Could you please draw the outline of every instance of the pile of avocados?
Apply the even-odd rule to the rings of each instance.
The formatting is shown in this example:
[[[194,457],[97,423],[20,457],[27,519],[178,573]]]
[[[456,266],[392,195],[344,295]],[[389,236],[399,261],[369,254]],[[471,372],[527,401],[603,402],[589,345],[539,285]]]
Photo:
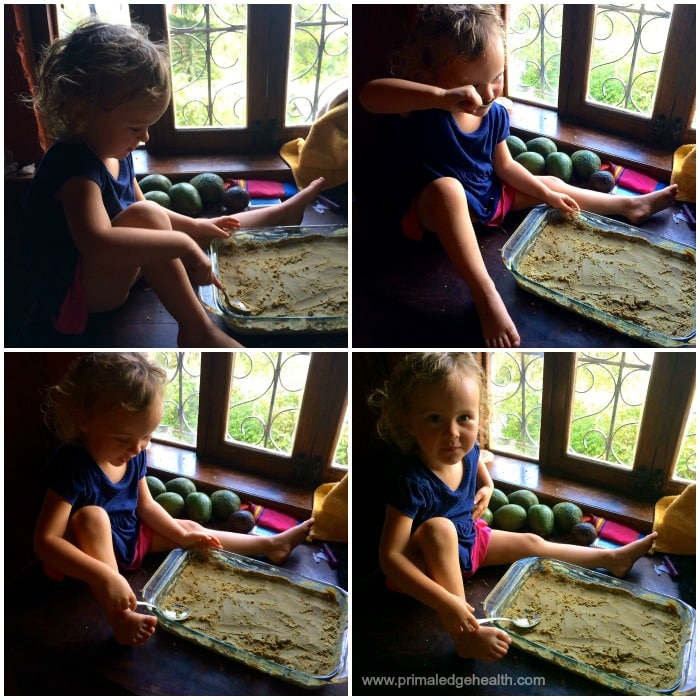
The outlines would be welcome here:
[[[601,169],[602,162],[599,156],[592,151],[584,149],[569,154],[559,151],[555,142],[546,137],[536,137],[526,142],[514,135],[509,135],[506,140],[506,144],[513,158],[534,175],[542,175],[546,174],[558,177],[565,182],[579,185],[597,191],[606,193],[613,190],[615,183],[613,175],[609,172]]]
[[[224,179],[216,173],[206,172],[192,177],[189,181],[174,183],[166,176],[156,173],[145,176],[139,181],[139,185],[146,199],[153,201],[166,208],[191,217],[196,217],[206,212],[235,214],[245,210],[250,203],[250,197],[245,189],[237,186],[226,188]]]
[[[176,477],[165,482],[153,475],[146,475],[146,481],[150,492],[154,499],[173,517],[193,520],[203,525],[210,525],[216,529],[224,529],[232,532],[247,533],[253,529],[255,522],[253,515],[247,510],[241,510],[241,498],[234,492],[227,489],[217,490],[210,494],[199,491],[193,481],[185,477]]]
[[[530,490],[520,489],[506,495],[502,490],[494,489],[487,508],[481,517],[491,527],[512,532],[529,531],[544,538],[555,537],[569,537],[575,544],[588,545],[595,541],[597,534],[594,526],[589,523],[582,523],[583,513],[579,506],[571,502],[558,502],[551,507],[540,503],[537,495]]]

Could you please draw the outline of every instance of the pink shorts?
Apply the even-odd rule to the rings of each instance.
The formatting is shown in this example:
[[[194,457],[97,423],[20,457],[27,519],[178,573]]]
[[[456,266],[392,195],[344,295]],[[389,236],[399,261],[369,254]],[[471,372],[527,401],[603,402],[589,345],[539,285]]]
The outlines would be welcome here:
[[[81,282],[81,267],[80,259],[76,265],[73,282],[71,286],[68,290],[57,315],[53,320],[54,329],[61,333],[76,335],[83,333],[87,325],[89,314],[87,298]]]
[[[507,184],[502,183],[501,194],[497,207],[491,220],[485,225],[490,226],[500,226],[512,207],[517,191]],[[401,225],[403,235],[412,240],[420,241],[424,238],[425,230],[419,222],[416,210],[416,200],[414,199],[407,214],[402,218]]]
[[[127,570],[135,570],[141,567],[143,559],[150,549],[153,538],[153,530],[148,526],[139,522],[139,533],[135,549],[134,556],[130,564],[124,568]],[[52,580],[59,582],[65,580],[65,575],[44,562],[43,567],[45,575]]]
[[[491,529],[484,520],[479,519],[474,523],[475,527],[475,541],[472,547],[471,556],[471,571],[462,571],[463,578],[470,578],[476,573],[485,559],[491,535]],[[393,591],[400,591],[390,579],[386,578],[386,587]]]
[[[135,570],[141,567],[143,559],[149,551],[152,543],[154,533],[150,527],[140,522],[139,525],[139,533],[132,562],[126,567],[126,570]]]

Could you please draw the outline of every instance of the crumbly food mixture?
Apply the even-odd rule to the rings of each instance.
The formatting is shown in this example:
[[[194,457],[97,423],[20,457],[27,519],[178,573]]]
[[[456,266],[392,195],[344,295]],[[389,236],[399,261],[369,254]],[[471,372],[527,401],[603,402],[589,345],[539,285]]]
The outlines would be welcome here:
[[[219,249],[219,267],[220,279],[228,296],[242,301],[251,309],[254,316],[291,317],[324,316],[343,316],[348,314],[348,253],[347,238],[311,235],[301,238],[291,238],[261,242],[242,242],[230,241]]]
[[[178,602],[192,609],[190,617],[181,623],[212,638],[310,675],[321,676],[332,674],[340,663],[338,642],[343,632],[343,616],[333,591],[314,591],[293,583],[281,576],[239,569],[215,559],[191,559],[179,576],[175,584],[161,602],[161,608],[166,609]]]
[[[544,568],[531,574],[504,616],[513,617],[540,614],[541,622],[530,630],[516,630],[518,634],[551,650],[632,682],[661,690],[670,688],[678,682],[680,646],[682,635],[682,622],[678,611],[672,604],[664,605],[641,599],[628,591],[576,580],[561,573]]]
[[[673,338],[685,338],[695,330],[695,305],[696,273],[694,257],[660,249],[641,237],[632,237],[599,229],[579,220],[564,220],[547,224],[518,267],[520,274],[547,287],[612,315]]]

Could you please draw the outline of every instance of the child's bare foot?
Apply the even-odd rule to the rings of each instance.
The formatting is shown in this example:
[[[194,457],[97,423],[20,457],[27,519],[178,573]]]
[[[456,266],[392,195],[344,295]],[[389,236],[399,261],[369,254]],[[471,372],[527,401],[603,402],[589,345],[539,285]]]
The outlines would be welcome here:
[[[200,330],[188,331],[180,327],[177,337],[178,347],[184,348],[215,347],[223,347],[240,348],[245,347],[213,323],[208,323]]]
[[[494,627],[482,626],[473,632],[463,632],[454,639],[458,656],[465,658],[473,658],[485,661],[497,661],[506,655],[512,640],[505,631]]]
[[[610,550],[610,563],[606,563],[605,567],[612,575],[622,578],[626,576],[636,561],[640,558],[648,553],[657,537],[657,533],[653,532],[645,537],[616,549]]]
[[[654,214],[674,204],[676,195],[678,190],[678,185],[675,184],[660,190],[655,191],[645,195],[628,197],[629,203],[629,210],[625,215],[628,220],[634,225],[641,224]]]
[[[152,636],[155,631],[157,623],[157,618],[150,615],[146,615],[128,609],[121,611],[108,619],[114,633],[115,639],[119,644],[134,646],[141,646]]]
[[[266,553],[267,558],[274,564],[281,564],[288,558],[293,550],[300,544],[305,541],[309,534],[315,519],[311,518],[271,538],[271,548]]]
[[[501,297],[494,287],[492,291],[487,292],[483,295],[473,295],[474,300],[480,320],[485,343],[487,347],[495,348],[520,347],[520,337],[513,321],[508,313]]]
[[[299,225],[303,218],[306,207],[313,203],[322,190],[326,180],[322,177],[313,181],[307,186],[291,197],[274,206],[242,213],[237,216],[243,226],[290,226]]]

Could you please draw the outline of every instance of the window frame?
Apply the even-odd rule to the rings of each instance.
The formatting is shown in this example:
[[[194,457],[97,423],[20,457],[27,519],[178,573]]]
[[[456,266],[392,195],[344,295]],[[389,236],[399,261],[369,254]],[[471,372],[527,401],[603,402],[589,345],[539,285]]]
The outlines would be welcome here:
[[[348,367],[347,352],[312,352],[291,455],[285,455],[256,447],[225,441],[225,437],[230,384],[236,353],[201,352],[201,362],[197,438],[195,447],[181,445],[181,449],[195,452],[198,459],[233,468],[299,487],[315,487],[322,483],[338,481],[348,472],[345,468],[335,465],[333,461],[347,406]],[[166,440],[153,439],[153,443],[172,444]]]
[[[574,395],[576,364],[576,352],[545,352],[543,356],[543,379],[540,441],[538,459],[519,457],[522,461],[537,461],[543,474],[566,478],[572,481],[583,482],[588,486],[598,486],[621,493],[655,499],[663,495],[681,493],[687,482],[673,479],[675,464],[684,436],[684,429],[691,406],[695,387],[695,352],[664,352],[656,351],[650,372],[650,380],[639,430],[639,437],[632,469],[620,468],[587,458],[567,453],[569,422]],[[484,430],[486,446],[497,455],[499,450],[488,445],[488,425]],[[673,402],[664,402],[667,396],[675,397]]]
[[[515,103],[529,104],[546,111],[554,111],[563,120],[581,124],[596,124],[596,128],[660,146],[675,148],[685,143],[695,143],[696,130],[690,127],[696,98],[695,87],[696,72],[695,59],[695,5],[674,5],[663,63],[660,70],[656,100],[651,118],[624,112],[586,102],[587,76],[590,48],[590,40],[595,20],[595,5],[587,4],[583,5],[564,3],[562,9],[561,63],[557,107],[552,107],[517,97],[508,97]],[[510,5],[503,5],[504,18],[507,24]],[[506,95],[508,95],[507,70],[506,71]]]
[[[150,130],[146,150],[153,154],[209,154],[234,151],[245,154],[277,151],[284,143],[307,135],[311,125],[285,127],[287,73],[288,69],[290,35],[293,18],[293,5],[270,5],[250,4],[248,8],[247,127],[242,129],[208,127],[199,129],[191,128],[178,130],[175,125],[174,104],[172,100],[162,118]],[[130,9],[132,20],[148,25],[151,38],[158,41],[168,40],[166,5],[131,4]],[[285,47],[285,51],[269,52],[269,46]]]

